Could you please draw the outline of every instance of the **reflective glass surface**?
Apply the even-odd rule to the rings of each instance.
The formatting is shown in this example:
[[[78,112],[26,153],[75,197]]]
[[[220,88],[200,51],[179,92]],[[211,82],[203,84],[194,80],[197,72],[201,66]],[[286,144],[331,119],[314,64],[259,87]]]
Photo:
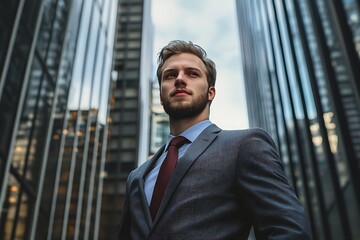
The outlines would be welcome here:
[[[359,89],[355,77],[359,68],[358,57],[354,58],[350,50],[355,48],[358,52],[358,2],[350,0],[339,1],[261,0],[248,2],[238,0],[237,6],[240,37],[250,125],[265,128],[275,139],[288,177],[306,210],[314,239],[359,239],[360,200],[359,189],[358,140],[360,123],[359,112]]]
[[[35,1],[11,1],[7,3],[1,1],[0,16],[1,35],[0,58],[0,75],[3,80],[0,89],[0,151],[1,155],[0,168],[0,239],[99,239],[99,230],[102,180],[100,176],[104,168],[106,140],[109,89],[111,80],[111,52],[113,43],[115,14],[117,4],[111,0],[93,1],[72,0],[37,0]],[[9,61],[8,66],[3,70],[3,61]],[[99,111],[103,114],[99,123]],[[18,18],[18,25],[14,24]],[[13,40],[9,37],[13,34]]]

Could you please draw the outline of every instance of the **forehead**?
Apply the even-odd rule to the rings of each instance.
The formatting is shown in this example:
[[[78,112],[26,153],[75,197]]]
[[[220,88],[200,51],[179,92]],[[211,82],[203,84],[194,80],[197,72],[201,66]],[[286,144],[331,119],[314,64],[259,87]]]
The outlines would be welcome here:
[[[203,62],[200,58],[193,54],[187,53],[180,53],[182,54],[177,54],[172,56],[165,61],[163,67],[164,72],[168,69],[188,68],[196,68],[205,72],[206,70],[205,64]]]

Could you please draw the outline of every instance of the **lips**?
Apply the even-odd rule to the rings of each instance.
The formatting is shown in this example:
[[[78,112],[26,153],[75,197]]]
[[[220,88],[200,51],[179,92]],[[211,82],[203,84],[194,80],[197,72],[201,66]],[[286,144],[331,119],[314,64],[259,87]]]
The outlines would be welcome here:
[[[171,93],[172,98],[174,96],[184,96],[191,95],[190,91],[188,91],[184,89],[177,89]]]

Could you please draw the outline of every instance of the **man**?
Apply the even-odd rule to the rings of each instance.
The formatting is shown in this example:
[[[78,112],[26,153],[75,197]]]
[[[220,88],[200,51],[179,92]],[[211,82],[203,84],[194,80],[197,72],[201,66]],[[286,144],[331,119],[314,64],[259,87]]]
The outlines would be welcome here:
[[[160,86],[160,100],[170,120],[170,133],[168,142],[148,161],[130,173],[127,183],[126,196],[120,228],[119,239],[124,240],[152,239],[156,240],[167,239],[173,240],[180,239],[192,240],[197,239],[212,240],[247,239],[252,226],[257,239],[295,240],[310,239],[303,209],[286,178],[273,141],[265,131],[258,129],[227,131],[221,129],[209,121],[209,111],[211,102],[215,96],[215,87],[216,71],[214,62],[206,57],[206,53],[201,47],[190,42],[177,40],[170,43],[159,52],[157,75]]]

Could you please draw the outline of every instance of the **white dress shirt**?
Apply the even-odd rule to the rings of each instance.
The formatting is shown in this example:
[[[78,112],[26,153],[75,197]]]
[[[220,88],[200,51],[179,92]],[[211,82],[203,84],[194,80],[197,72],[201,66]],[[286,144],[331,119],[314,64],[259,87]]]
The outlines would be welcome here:
[[[172,138],[176,137],[170,134],[169,134],[164,151],[155,163],[153,168],[145,178],[144,190],[146,195],[147,201],[150,207],[150,205],[152,196],[156,181],[161,165],[165,158],[167,154],[168,148],[168,146]],[[212,124],[213,123],[209,120],[205,120],[198,123],[187,129],[182,133],[179,135],[184,137],[190,141],[190,142],[185,144],[179,148],[178,153],[178,157],[179,161],[180,159],[185,153],[195,139],[200,135],[203,130]]]

